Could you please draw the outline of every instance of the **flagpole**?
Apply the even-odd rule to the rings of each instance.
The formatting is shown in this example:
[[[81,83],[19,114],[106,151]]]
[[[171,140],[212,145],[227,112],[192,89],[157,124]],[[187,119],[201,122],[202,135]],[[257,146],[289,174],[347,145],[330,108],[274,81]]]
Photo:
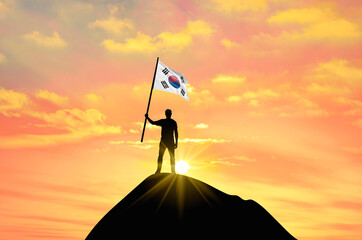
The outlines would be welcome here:
[[[146,113],[147,115],[149,111],[150,103],[151,99],[154,86],[155,79],[156,75],[157,68],[159,60],[159,57],[157,57],[157,58],[154,74],[152,83],[149,97],[147,109]],[[143,142],[144,135],[146,126],[147,118],[145,117],[143,129],[142,133],[141,142]]]

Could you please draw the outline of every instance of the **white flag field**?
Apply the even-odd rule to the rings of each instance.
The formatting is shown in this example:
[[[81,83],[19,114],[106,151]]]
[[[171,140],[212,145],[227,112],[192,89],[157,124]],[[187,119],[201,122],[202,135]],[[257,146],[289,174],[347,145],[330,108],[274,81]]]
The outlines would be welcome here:
[[[186,86],[187,82],[187,80],[184,75],[171,69],[164,64],[162,62],[158,61],[154,84],[154,89],[172,93],[179,95],[189,101],[189,99]]]

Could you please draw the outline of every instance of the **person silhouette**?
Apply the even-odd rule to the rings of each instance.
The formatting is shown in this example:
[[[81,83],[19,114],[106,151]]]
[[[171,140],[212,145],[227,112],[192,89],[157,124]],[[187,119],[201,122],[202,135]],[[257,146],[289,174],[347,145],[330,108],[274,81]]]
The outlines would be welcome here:
[[[145,114],[146,119],[152,124],[155,125],[160,126],[162,127],[161,134],[161,138],[159,146],[159,151],[157,168],[156,173],[160,173],[162,165],[164,152],[165,152],[166,148],[168,149],[170,156],[171,168],[171,172],[175,174],[175,149],[177,148],[178,144],[178,135],[177,124],[175,120],[171,118],[172,112],[169,108],[165,110],[166,119],[161,119],[157,121],[154,121],[149,118],[148,114]]]

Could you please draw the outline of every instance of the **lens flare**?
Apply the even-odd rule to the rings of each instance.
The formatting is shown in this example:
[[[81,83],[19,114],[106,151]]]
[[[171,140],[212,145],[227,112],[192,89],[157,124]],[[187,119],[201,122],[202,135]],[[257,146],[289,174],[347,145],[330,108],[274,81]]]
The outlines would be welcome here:
[[[176,161],[176,167],[175,165],[176,171],[177,173],[182,174],[186,173],[189,169],[190,168],[189,164],[185,161],[183,160],[179,160],[181,161]]]

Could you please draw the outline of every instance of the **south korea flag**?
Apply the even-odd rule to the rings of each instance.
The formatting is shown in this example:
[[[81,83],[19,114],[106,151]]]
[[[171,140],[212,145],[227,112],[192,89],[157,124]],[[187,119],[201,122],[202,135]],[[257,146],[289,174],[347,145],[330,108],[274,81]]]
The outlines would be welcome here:
[[[172,93],[179,95],[189,101],[189,98],[187,92],[186,83],[187,85],[187,80],[184,75],[171,69],[164,64],[162,62],[158,61],[157,69],[155,79],[154,85],[154,89]]]

